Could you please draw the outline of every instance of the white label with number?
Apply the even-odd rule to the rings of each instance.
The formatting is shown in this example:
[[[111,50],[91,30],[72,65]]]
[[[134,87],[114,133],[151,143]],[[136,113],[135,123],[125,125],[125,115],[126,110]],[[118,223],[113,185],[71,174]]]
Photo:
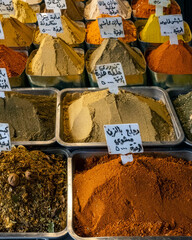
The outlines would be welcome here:
[[[119,86],[123,86],[127,84],[125,78],[121,63],[119,62],[115,63],[113,63],[100,65],[96,65],[95,69],[95,73],[99,88],[116,88]]]
[[[98,18],[98,22],[100,31],[100,34],[102,38],[114,38],[125,37],[124,33],[123,26],[122,18],[120,17],[111,17],[107,18]]]
[[[10,139],[9,126],[7,123],[0,123],[0,152],[3,151],[10,151],[11,149],[11,143]]]
[[[169,36],[175,34],[184,34],[184,28],[183,19],[182,15],[166,15],[162,16],[159,16],[159,22],[161,30],[161,35],[164,36]]]
[[[118,13],[119,15],[119,6],[117,0],[98,0],[98,5],[100,13],[101,14],[107,14],[113,16],[117,15]]]
[[[56,37],[56,33],[60,33],[63,32],[63,28],[61,22],[61,17],[60,13],[36,13],[39,27],[41,33],[46,33],[55,37]]]
[[[7,72],[5,68],[0,68],[0,91],[11,91],[11,86],[10,88],[9,80],[7,74]]]
[[[170,0],[149,0],[149,4],[159,6],[166,7],[170,4]]]
[[[49,9],[67,9],[66,1],[64,0],[45,0],[46,8]]]
[[[0,39],[4,39],[4,34],[1,22],[0,23]]]
[[[143,152],[142,142],[140,134],[140,132],[138,124],[115,124],[111,125],[104,125],[104,129],[107,143],[108,149],[109,154],[122,154],[135,153],[139,153]]]
[[[13,5],[12,0],[1,0],[0,3],[0,14],[9,14],[14,15],[14,9]]]

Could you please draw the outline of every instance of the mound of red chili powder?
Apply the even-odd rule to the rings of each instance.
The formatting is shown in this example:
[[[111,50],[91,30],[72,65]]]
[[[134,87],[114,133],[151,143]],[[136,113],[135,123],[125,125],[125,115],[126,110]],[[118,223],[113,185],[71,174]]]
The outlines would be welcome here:
[[[27,56],[25,54],[18,52],[15,51],[10,48],[7,47],[3,45],[0,45],[0,68],[6,68],[6,70],[9,78],[10,77],[15,77],[21,75],[25,68],[27,60]]]
[[[160,236],[164,235],[173,236],[192,236],[192,163],[185,160],[158,154],[143,154],[141,155],[134,155],[134,161],[122,166],[120,157],[116,156],[105,156],[100,158],[92,157],[85,160],[84,170],[76,172],[73,183],[74,195],[74,227],[77,234],[83,237],[116,236]]]

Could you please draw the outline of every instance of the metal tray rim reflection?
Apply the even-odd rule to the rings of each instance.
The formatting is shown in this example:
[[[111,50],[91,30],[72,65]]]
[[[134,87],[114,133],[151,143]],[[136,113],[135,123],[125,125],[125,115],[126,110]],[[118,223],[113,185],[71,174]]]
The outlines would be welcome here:
[[[57,116],[60,109],[59,106],[58,96],[59,90],[56,89],[52,87],[48,87],[50,88],[12,88],[12,91],[15,92],[23,93],[27,92],[31,94],[39,92],[45,92],[52,91],[53,95],[55,92],[56,96],[56,100],[55,113],[56,118],[55,121],[55,134],[54,138],[50,139],[51,140],[41,141],[12,141],[11,144],[14,145],[18,146],[19,145],[25,145],[23,146],[30,145],[34,145],[32,146],[39,145],[48,145],[52,144],[56,142],[56,138],[57,124]]]
[[[86,240],[84,239],[91,240],[142,240],[182,240],[180,239],[187,240],[191,240],[192,236],[147,236],[143,237],[137,236],[118,236],[106,237],[108,236],[102,237],[81,237],[76,234],[73,228],[73,180],[74,160],[74,156],[78,154],[86,154],[90,156],[93,155],[99,155],[108,154],[107,150],[103,150],[99,149],[100,150],[86,150],[88,151],[82,150],[78,150],[74,151],[68,159],[69,172],[68,173],[68,200],[67,198],[68,204],[68,210],[67,214],[68,230],[69,235],[74,239],[79,240]],[[155,149],[151,148],[149,148],[143,153],[148,153],[152,152],[168,154],[170,155],[173,154],[181,154],[183,155],[186,153],[190,154],[192,158],[192,151],[188,149],[180,150],[182,149],[175,150],[171,150],[164,148],[159,148]],[[184,156],[182,157],[185,158]]]
[[[40,238],[46,240],[48,239],[62,237],[68,233],[68,217],[66,220],[66,225],[65,229],[59,232],[54,233],[40,232],[27,232],[23,233],[13,232],[12,233],[6,232],[0,232],[0,239],[8,239],[6,240],[15,239],[33,239]],[[67,149],[57,148],[50,148],[48,149],[43,146],[39,146],[39,150],[48,154],[52,154],[50,153],[56,154],[60,154],[65,155],[66,159],[67,167],[67,187],[68,185],[68,177],[69,169],[68,160],[70,156],[71,158],[71,154]],[[67,201],[68,199],[68,187],[67,189]],[[68,202],[67,204],[67,214],[68,212]]]
[[[180,93],[178,94],[185,94],[182,92],[187,91],[188,92],[192,91],[192,87],[190,88],[185,88],[187,87],[183,88],[170,88],[166,90],[168,94],[172,92],[179,91]],[[185,137],[184,141],[187,145],[192,146],[192,141],[191,141],[185,136]],[[169,96],[171,100],[172,101],[171,97],[170,96],[169,94]],[[174,110],[175,108],[173,104]],[[185,133],[183,134],[185,135]],[[179,120],[179,117],[178,118]],[[182,125],[181,126],[182,128]]]
[[[180,136],[174,141],[168,141],[162,142],[164,141],[148,142],[143,142],[143,146],[147,146],[166,147],[175,146],[183,142],[184,138],[184,133],[181,126],[174,109],[168,94],[165,90],[159,87],[155,86],[150,87],[146,86],[141,86],[136,87],[121,87],[120,89],[128,90],[138,93],[134,90],[145,90],[145,94],[146,93],[153,89],[154,90],[161,92],[164,99],[167,110],[168,111],[171,118],[175,133],[177,132]],[[97,142],[77,143],[73,143],[65,142],[61,137],[61,122],[63,119],[61,115],[62,107],[63,94],[66,94],[67,92],[71,93],[74,92],[95,91],[100,91],[104,89],[94,88],[69,88],[67,89],[63,89],[63,90],[59,92],[60,106],[60,113],[58,118],[57,119],[57,123],[58,127],[56,133],[56,139],[59,144],[63,146],[71,149],[74,148],[80,148],[87,147],[91,148],[96,147],[105,147],[107,146],[105,142]]]

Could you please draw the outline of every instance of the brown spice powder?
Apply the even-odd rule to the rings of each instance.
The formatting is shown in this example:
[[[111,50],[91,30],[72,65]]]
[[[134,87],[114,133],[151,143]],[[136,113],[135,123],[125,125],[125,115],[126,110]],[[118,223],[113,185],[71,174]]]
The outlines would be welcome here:
[[[84,170],[78,168],[73,181],[74,195],[74,227],[77,234],[83,237],[121,236],[192,236],[192,163],[185,160],[158,154],[138,154],[134,156],[134,161],[122,166],[120,157],[116,155],[100,157],[91,157],[85,160],[84,165]]]

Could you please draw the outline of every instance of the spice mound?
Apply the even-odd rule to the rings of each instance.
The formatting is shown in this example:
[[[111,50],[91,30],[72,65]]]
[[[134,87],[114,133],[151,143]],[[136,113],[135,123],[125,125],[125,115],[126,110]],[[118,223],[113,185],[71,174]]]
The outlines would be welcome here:
[[[2,26],[4,34],[5,39],[1,39],[0,42],[0,44],[3,44],[8,47],[28,47],[31,45],[33,38],[33,29],[27,26],[16,19],[14,18],[6,18],[0,17],[0,19]]]
[[[125,165],[122,165],[121,158],[116,155],[114,156],[93,157],[87,158],[84,162],[84,169],[76,172],[73,180],[74,208],[74,228],[77,234],[83,237],[125,236],[192,236],[192,224],[191,220],[192,214],[192,187],[192,163],[186,160],[181,159],[159,154],[140,154],[138,155],[133,155],[133,162],[129,162]]]
[[[47,155],[39,150],[29,151],[24,146],[20,146],[17,148],[13,147],[10,152],[4,152],[0,153],[0,162],[1,174],[0,178],[1,184],[0,193],[0,202],[1,206],[0,211],[0,232],[58,232],[64,230],[66,226],[66,210],[67,178],[66,159],[61,155]]]
[[[100,14],[100,13],[98,5],[98,1],[96,0],[89,0],[86,4],[84,11],[84,15],[85,19],[96,19]],[[128,1],[121,0],[117,0],[118,6],[119,7],[118,11],[120,12],[117,14],[125,19],[130,19],[131,17],[132,10],[128,2]]]
[[[25,23],[36,23],[37,21],[36,13],[35,12],[29,5],[29,4],[23,1],[19,0],[13,0],[14,8],[15,12],[14,16],[11,16],[19,20],[20,22]]]
[[[57,37],[61,38],[63,40],[68,44],[71,45],[75,45],[83,43],[85,39],[85,27],[80,24],[73,21],[68,17],[64,15],[61,16],[61,21],[64,31],[63,33],[57,33]],[[38,27],[35,32],[35,34],[33,42],[36,44],[40,44],[41,42],[48,34],[46,34],[40,33],[40,31]]]
[[[84,57],[83,55],[79,55],[69,46],[62,40],[59,38],[54,38],[49,35],[43,39],[39,48],[37,52],[29,64],[29,69],[31,69],[32,75],[43,76],[56,76],[73,75],[80,74],[83,72],[84,68]]]
[[[4,99],[0,98],[0,122],[4,122],[9,124],[10,132],[10,136],[12,141],[44,141],[48,140],[53,139],[55,135],[56,107],[56,95],[47,96],[39,95],[23,94],[14,92],[6,93],[6,98]]]
[[[13,77],[21,75],[25,68],[27,60],[27,56],[26,55],[15,51],[3,45],[0,45],[0,68],[6,68],[6,69],[8,76],[9,77]]]
[[[151,98],[148,98],[122,90],[116,95],[108,92],[108,90],[104,90],[100,91],[79,93],[68,93],[63,100],[64,118],[64,141],[69,142],[105,142],[105,136],[103,128],[103,125],[108,124],[138,123],[141,131],[141,137],[143,141],[155,141],[159,140],[164,141],[169,141],[175,138],[173,128],[170,117],[165,106],[161,101],[157,101]]]
[[[121,62],[123,70],[125,75],[135,75],[140,74],[145,72],[146,66],[146,65],[144,57],[140,51],[138,51],[134,48],[132,48],[128,45],[120,41],[113,39],[105,39],[101,45],[101,46],[94,50],[86,60],[86,64],[88,72],[94,73],[95,67],[97,65],[101,64],[105,64],[117,62]]]
[[[86,39],[87,43],[91,44],[95,44],[98,45],[102,43],[104,39],[102,37],[101,39],[100,31],[98,23],[98,20],[94,20],[96,21],[91,21],[87,23],[86,28]],[[137,40],[137,31],[135,26],[133,22],[131,21],[122,19],[124,32],[125,37],[121,38],[117,38],[120,40],[126,43],[133,42]],[[109,17],[111,16],[105,15],[101,15],[98,17]]]
[[[151,14],[155,14],[155,7],[156,6],[148,4],[149,0],[133,0],[132,3],[132,7],[134,16],[138,18],[149,18]],[[181,10],[179,5],[178,4],[175,0],[171,0],[171,4],[167,7],[164,7],[163,9],[164,15],[179,14],[181,14]]]
[[[146,58],[148,65],[151,69],[152,70],[159,73],[174,74],[192,74],[192,48],[187,44],[180,40],[178,45],[173,44],[172,46],[169,41],[166,42],[158,47],[147,54]]]
[[[192,91],[187,94],[183,95],[179,95],[177,99],[173,101],[175,109],[178,115],[185,133],[187,138],[191,141],[192,141]]]
[[[154,43],[164,43],[164,42],[169,40],[169,36],[162,36],[161,34],[159,22],[158,17],[153,14],[151,14],[146,24],[142,30],[141,29],[140,35],[140,39],[145,42]],[[188,25],[184,22],[184,35],[178,35],[178,39],[184,40],[186,41],[190,41],[191,39],[191,33]]]

